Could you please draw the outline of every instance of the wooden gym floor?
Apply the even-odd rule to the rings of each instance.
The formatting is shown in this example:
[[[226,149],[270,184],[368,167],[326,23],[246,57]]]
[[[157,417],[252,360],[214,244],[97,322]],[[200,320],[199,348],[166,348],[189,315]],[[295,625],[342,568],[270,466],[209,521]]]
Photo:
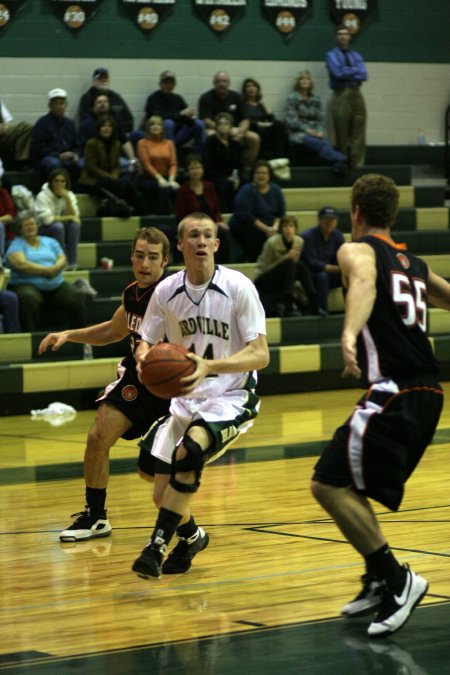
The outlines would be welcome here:
[[[208,467],[192,507],[197,520],[210,534],[210,546],[197,556],[189,573],[148,581],[137,578],[129,567],[147,541],[156,512],[151,503],[151,487],[135,474],[136,443],[121,440],[111,452],[111,477],[108,493],[109,516],[114,529],[111,537],[75,544],[59,544],[58,533],[71,523],[70,514],[83,508],[82,458],[86,433],[95,412],[79,412],[74,420],[59,427],[27,416],[1,418],[0,445],[1,518],[0,525],[0,572],[1,576],[0,671],[14,673],[111,673],[119,675],[141,673],[207,675],[238,673],[265,675],[308,673],[344,675],[379,672],[424,675],[450,673],[450,570],[449,483],[450,407],[447,402],[436,437],[407,487],[401,511],[394,515],[375,504],[382,526],[397,556],[430,580],[430,591],[406,627],[391,639],[376,642],[365,637],[368,619],[346,620],[339,618],[340,607],[358,592],[361,560],[309,495],[309,481],[316,458],[335,427],[346,418],[360,393],[356,390],[265,397],[255,426],[218,462]]]

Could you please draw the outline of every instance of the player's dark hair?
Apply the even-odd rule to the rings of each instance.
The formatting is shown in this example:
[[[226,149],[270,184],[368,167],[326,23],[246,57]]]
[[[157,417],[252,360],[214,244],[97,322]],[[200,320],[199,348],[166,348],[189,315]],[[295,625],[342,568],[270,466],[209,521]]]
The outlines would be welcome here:
[[[351,198],[352,212],[358,206],[361,214],[369,227],[380,228],[390,228],[393,224],[398,210],[399,196],[399,191],[394,181],[390,178],[380,174],[365,174],[358,179],[354,184],[352,189]]]
[[[148,227],[142,227],[137,230],[134,238],[132,244],[132,253],[134,253],[136,243],[138,239],[142,239],[146,241],[151,244],[162,244],[162,254],[164,258],[169,256],[170,248],[170,244],[168,239],[166,235],[162,231],[155,227],[152,226]]]

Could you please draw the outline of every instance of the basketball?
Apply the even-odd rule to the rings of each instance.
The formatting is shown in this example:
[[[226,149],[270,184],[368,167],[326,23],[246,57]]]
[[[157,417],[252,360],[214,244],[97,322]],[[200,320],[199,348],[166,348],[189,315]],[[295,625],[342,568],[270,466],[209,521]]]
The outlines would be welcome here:
[[[169,399],[180,395],[181,386],[180,379],[193,373],[195,369],[195,363],[187,357],[188,350],[182,346],[169,343],[159,343],[152,348],[147,354],[142,366],[142,379],[143,383],[150,392],[160,398]]]

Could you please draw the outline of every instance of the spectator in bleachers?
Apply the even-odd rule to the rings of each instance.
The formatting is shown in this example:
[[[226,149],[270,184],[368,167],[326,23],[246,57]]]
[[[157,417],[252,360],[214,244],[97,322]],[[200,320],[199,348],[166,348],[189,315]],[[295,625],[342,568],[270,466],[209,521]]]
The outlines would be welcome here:
[[[285,111],[285,120],[290,143],[294,146],[304,146],[317,155],[327,163],[331,165],[334,172],[341,175],[347,171],[347,156],[333,147],[324,135],[324,115],[320,98],[313,93],[314,83],[309,70],[302,70],[295,81],[292,92],[288,96]]]
[[[301,315],[295,296],[295,283],[299,281],[308,300],[310,311],[314,314],[324,314],[319,307],[316,291],[308,268],[300,257],[305,242],[298,234],[298,220],[293,216],[283,216],[280,220],[279,233],[267,239],[257,260],[255,283],[267,316],[278,316],[293,317]]]
[[[174,192],[180,187],[176,180],[178,168],[175,146],[172,140],[164,138],[163,120],[161,116],[152,116],[147,120],[146,129],[146,137],[138,142],[138,154],[140,165],[140,175],[138,179],[138,186],[144,197],[150,198],[150,206],[157,214],[161,215],[173,213],[174,209]]]
[[[31,152],[36,168],[43,172],[47,176],[53,168],[65,168],[71,176],[72,180],[76,180],[80,171],[80,143],[74,122],[65,116],[67,105],[67,94],[65,90],[60,88],[55,88],[48,93],[49,107],[49,112],[38,119],[32,130],[32,137]]]
[[[92,85],[83,95],[80,100],[78,114],[80,124],[91,115],[94,97],[100,91],[107,94],[110,102],[110,112],[117,121],[118,125],[124,129],[126,133],[130,133],[133,129],[134,125],[133,117],[128,106],[122,97],[116,91],[109,89],[110,79],[108,68],[99,67],[94,70],[92,81]]]
[[[0,261],[0,314],[2,315],[3,333],[18,333],[22,332],[19,313],[19,301],[16,293],[10,290],[4,288],[5,280],[5,275],[3,266]]]
[[[65,253],[67,260],[67,269],[72,270],[77,269],[77,250],[80,237],[81,225],[80,213],[76,196],[71,190],[71,182],[68,172],[64,169],[56,169],[51,171],[48,180],[42,187],[36,198],[35,209],[39,226],[38,233],[56,239]]]
[[[84,165],[78,183],[81,189],[88,193],[101,197],[105,197],[104,188],[117,197],[126,201],[134,210],[137,215],[143,214],[138,194],[133,181],[133,175],[128,173],[121,174],[120,158],[122,145],[118,138],[116,121],[113,117],[106,115],[97,120],[95,136],[87,141],[84,151]]]
[[[65,281],[62,273],[67,261],[59,243],[53,238],[39,235],[37,221],[32,211],[19,214],[20,235],[13,240],[7,252],[8,263],[11,268],[10,287],[19,296],[21,325],[24,331],[31,332],[39,330],[41,325],[42,308],[47,306],[60,309],[62,313],[66,315],[68,327],[77,328],[85,325],[85,315],[84,296],[74,285]]]
[[[259,155],[261,159],[289,158],[289,144],[285,127],[283,123],[275,118],[273,113],[264,102],[260,84],[254,78],[246,78],[243,83],[242,88],[245,116],[249,120],[250,130],[258,134],[261,140]]]
[[[222,212],[228,213],[232,211],[234,197],[240,185],[243,165],[242,150],[241,144],[233,138],[231,133],[233,121],[232,116],[227,113],[220,113],[215,119],[215,132],[207,138],[204,148],[203,156],[206,178],[213,183],[218,196]]]
[[[305,243],[302,256],[311,273],[312,279],[317,291],[319,306],[324,313],[328,313],[328,291],[333,288],[342,287],[342,280],[340,271],[337,261],[337,251],[344,242],[344,235],[337,229],[338,221],[338,212],[331,206],[324,206],[318,211],[319,224],[303,232],[302,237]]]
[[[233,237],[242,248],[247,261],[254,262],[260,254],[266,239],[278,233],[280,218],[285,215],[286,210],[284,197],[281,188],[273,182],[271,168],[268,162],[260,159],[253,167],[250,182],[243,185],[236,196],[234,206],[234,212],[230,219],[229,224]]]
[[[14,235],[11,228],[13,222],[16,214],[16,209],[12,198],[8,190],[2,186],[1,178],[2,172],[0,174],[0,264],[5,252],[6,242],[13,239]]]
[[[0,98],[0,156],[8,169],[19,169],[23,168],[29,163],[30,157],[30,149],[32,125],[26,122],[20,122],[16,124],[12,124],[13,118],[3,101]]]
[[[231,115],[232,119],[231,135],[233,139],[240,143],[244,149],[243,158],[243,164],[247,167],[251,167],[258,156],[260,141],[259,135],[250,130],[249,120],[245,117],[244,102],[242,96],[237,92],[230,89],[230,76],[224,71],[220,71],[215,74],[213,81],[214,88],[202,94],[199,100],[199,116],[205,123],[208,134],[213,133],[216,129],[218,114],[225,113]]]
[[[204,173],[204,168],[200,157],[196,155],[189,155],[186,160],[187,179],[176,193],[176,218],[178,223],[189,214],[196,212],[206,213],[218,225],[218,237],[220,241],[220,246],[214,257],[218,264],[231,262],[231,252],[230,231],[228,225],[224,223],[217,194],[213,184],[203,179]]]
[[[197,109],[187,104],[184,98],[174,92],[176,84],[176,77],[174,72],[166,70],[161,73],[159,80],[159,89],[148,96],[145,108],[145,121],[154,115],[162,116],[164,124],[164,135],[178,147],[182,146],[192,139],[194,140],[194,148],[196,153],[201,154],[206,137],[204,121],[197,118]]]
[[[129,170],[133,173],[137,167],[137,160],[133,144],[129,139],[125,131],[111,110],[109,96],[100,90],[94,95],[92,107],[90,114],[80,125],[79,132],[80,139],[83,155],[84,153],[84,148],[88,140],[97,135],[97,124],[100,118],[106,116],[110,116],[115,120],[117,129],[117,135],[121,145],[121,149],[126,158],[121,156],[121,165],[123,170]]]
[[[349,48],[352,36],[347,26],[339,25],[336,29],[337,46],[326,54],[326,66],[329,74],[330,88],[334,91],[331,104],[337,148],[342,152],[348,155],[350,166],[360,166],[364,164],[366,143],[366,119],[367,115],[365,102],[361,90],[361,86],[367,79],[367,70],[362,56]]]

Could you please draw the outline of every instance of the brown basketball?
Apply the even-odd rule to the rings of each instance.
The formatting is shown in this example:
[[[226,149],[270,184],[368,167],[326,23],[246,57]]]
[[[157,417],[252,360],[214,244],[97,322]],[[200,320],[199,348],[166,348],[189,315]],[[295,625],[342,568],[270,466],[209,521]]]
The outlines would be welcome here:
[[[161,343],[154,346],[147,354],[142,366],[142,379],[144,384],[149,391],[158,397],[168,399],[178,396],[181,390],[180,379],[193,373],[195,369],[195,363],[185,355],[189,352],[182,346],[169,343]]]

